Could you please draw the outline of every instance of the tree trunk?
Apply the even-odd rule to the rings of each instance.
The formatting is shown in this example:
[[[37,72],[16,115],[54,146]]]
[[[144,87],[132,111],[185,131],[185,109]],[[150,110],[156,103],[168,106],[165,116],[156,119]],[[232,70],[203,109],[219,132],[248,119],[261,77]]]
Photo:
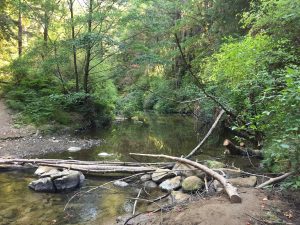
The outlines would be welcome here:
[[[76,92],[79,92],[79,78],[77,62],[77,52],[75,42],[74,44],[75,38],[75,34],[74,17],[74,12],[73,8],[74,0],[69,0],[69,6],[71,21],[71,30],[72,34],[73,48],[73,57],[74,69],[76,84]]]
[[[142,156],[159,158],[163,158],[172,160],[190,165],[201,170],[217,180],[222,184],[224,188],[232,203],[241,203],[241,198],[237,192],[237,188],[236,188],[229,183],[224,177],[211,169],[203,165],[193,161],[183,158],[174,157],[172,156],[162,155],[146,154],[130,153],[130,155]]]
[[[228,150],[231,155],[245,155],[254,156],[259,158],[263,158],[263,155],[261,150],[255,150],[238,146],[234,145],[230,140],[226,139],[225,139],[223,143],[223,146]]]
[[[89,39],[87,44],[86,51],[86,60],[84,72],[84,89],[85,93],[89,93],[88,83],[89,79],[90,66],[91,56],[91,51],[92,45],[90,40]],[[92,31],[92,22],[93,4],[93,0],[90,0],[89,2],[89,6],[88,23],[88,35],[90,35]]]
[[[23,48],[23,32],[22,19],[22,15],[21,4],[22,4],[21,0],[19,2],[18,22],[18,54],[20,58],[22,56]]]

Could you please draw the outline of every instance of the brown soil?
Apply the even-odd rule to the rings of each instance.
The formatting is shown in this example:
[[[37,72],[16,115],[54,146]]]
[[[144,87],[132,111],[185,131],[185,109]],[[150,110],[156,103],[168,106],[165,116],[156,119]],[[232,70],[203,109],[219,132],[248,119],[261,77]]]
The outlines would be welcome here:
[[[100,144],[100,140],[88,139],[81,139],[77,137],[73,137],[69,134],[55,135],[41,135],[35,127],[29,126],[18,128],[14,127],[14,118],[13,114],[6,106],[2,100],[0,100],[0,157],[4,157],[8,158],[15,157],[22,157],[35,156],[47,153],[52,152],[66,151],[68,148],[73,146],[80,147],[83,149],[87,149]]]
[[[239,192],[242,198],[242,204],[231,204],[225,194],[190,202],[188,204],[175,206],[171,211],[162,214],[158,213],[143,214],[131,220],[128,224],[135,225],[157,225],[161,224],[166,225],[242,225],[271,224],[291,224],[295,225],[300,224],[299,209],[294,208],[283,199],[272,195],[265,191],[252,188],[241,188]],[[116,224],[124,224],[124,221],[131,216],[126,216],[120,219]]]

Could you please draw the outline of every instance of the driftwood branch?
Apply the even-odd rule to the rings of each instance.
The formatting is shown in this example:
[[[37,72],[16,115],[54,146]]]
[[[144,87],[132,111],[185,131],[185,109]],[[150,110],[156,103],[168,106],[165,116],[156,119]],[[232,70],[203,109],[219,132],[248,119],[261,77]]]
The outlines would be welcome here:
[[[233,186],[222,176],[216,172],[203,165],[190,160],[184,158],[180,158],[166,155],[143,154],[134,153],[130,153],[130,155],[143,156],[148,157],[163,158],[167,159],[172,160],[190,165],[195,167],[203,171],[220,182],[223,186],[232,203],[241,203],[241,198],[237,192],[237,189]]]
[[[226,112],[222,109],[215,121],[208,132],[199,144],[184,158],[188,158],[187,159],[192,157],[197,151],[205,142],[211,134],[212,132],[215,128],[218,122],[222,116],[222,115]]]
[[[256,187],[258,189],[263,188],[268,185],[278,182],[282,181],[283,180],[294,173],[290,172],[287,172],[289,173],[286,173],[278,177],[272,178],[271,178],[267,181],[261,184]]]
[[[226,139],[225,139],[223,143],[223,146],[228,150],[231,155],[237,155],[254,156],[259,158],[263,158],[263,155],[261,150],[255,150],[247,148],[234,145],[230,140]]]

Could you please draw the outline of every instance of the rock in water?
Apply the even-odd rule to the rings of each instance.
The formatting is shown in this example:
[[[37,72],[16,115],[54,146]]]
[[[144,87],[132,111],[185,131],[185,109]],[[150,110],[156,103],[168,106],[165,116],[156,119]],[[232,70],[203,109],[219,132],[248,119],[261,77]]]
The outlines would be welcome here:
[[[53,183],[50,177],[45,177],[47,178],[41,178],[37,180],[33,181],[29,184],[29,187],[35,191],[40,192],[55,192],[55,188]]]
[[[39,166],[37,170],[36,170],[34,174],[40,176],[43,174],[48,172],[54,169],[53,167],[43,166]]]
[[[84,175],[81,172],[75,171],[70,170],[69,173],[61,177],[53,179],[53,182],[58,192],[61,191],[68,190],[76,188],[80,186],[84,179]]]
[[[130,185],[128,183],[123,181],[118,180],[113,183],[113,184],[118,187],[125,188],[123,187],[127,187]]]
[[[176,176],[176,177],[169,179],[166,180],[162,182],[159,186],[162,190],[170,192],[168,191],[170,191],[178,189],[181,185],[181,178],[180,176]]]
[[[143,185],[144,187],[148,189],[152,189],[157,188],[158,185],[153,181],[149,180],[150,181],[146,181]]]
[[[103,157],[109,157],[114,155],[109,153],[103,152],[102,152],[98,154],[98,156]]]
[[[141,175],[140,180],[143,182],[147,182],[145,181],[151,180],[151,174],[146,174],[142,176]]]
[[[79,187],[83,182],[85,178],[83,174],[81,172],[70,170],[56,171],[52,170],[50,171],[42,174],[40,179],[31,182],[29,185],[30,188],[36,191],[43,192],[55,192],[55,191],[59,192],[61,191],[73,189]]]
[[[80,147],[69,147],[68,150],[70,152],[77,152],[83,149]]]
[[[191,191],[195,191],[202,188],[204,185],[204,183],[199,177],[195,176],[191,176],[186,178],[185,178],[182,183],[182,188],[183,190],[188,192]]]
[[[160,169],[160,168],[156,170],[155,171],[152,175],[152,180],[156,182],[160,182],[164,180],[175,176],[175,175],[171,170],[167,169]]]

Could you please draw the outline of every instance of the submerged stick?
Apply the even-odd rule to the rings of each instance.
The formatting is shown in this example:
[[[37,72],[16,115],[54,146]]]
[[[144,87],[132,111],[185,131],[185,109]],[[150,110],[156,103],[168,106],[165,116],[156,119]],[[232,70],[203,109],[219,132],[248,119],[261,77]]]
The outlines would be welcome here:
[[[215,128],[222,115],[226,112],[222,109],[215,121],[208,132],[202,140],[185,158],[191,158],[191,156],[193,156],[197,151],[205,142],[211,134],[212,132]]]
[[[130,155],[143,156],[148,157],[163,158],[172,160],[191,165],[203,171],[219,181],[223,186],[226,192],[230,199],[231,203],[241,203],[241,198],[237,192],[237,188],[236,188],[231,184],[222,176],[216,172],[209,168],[203,165],[190,160],[184,158],[180,158],[166,155],[144,154],[134,153],[130,153]]]

